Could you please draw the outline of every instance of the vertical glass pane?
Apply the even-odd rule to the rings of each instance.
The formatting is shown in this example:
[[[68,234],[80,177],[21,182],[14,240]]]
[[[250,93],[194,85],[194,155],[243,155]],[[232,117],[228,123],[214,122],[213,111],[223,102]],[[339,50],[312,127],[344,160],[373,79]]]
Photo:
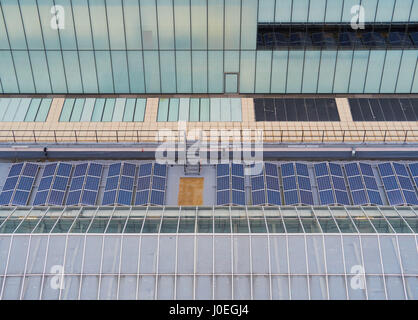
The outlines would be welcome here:
[[[306,259],[305,246],[305,238],[302,236],[288,236],[289,259],[290,271],[291,274],[303,274],[307,273]]]
[[[144,51],[144,57],[145,75],[146,93],[160,93],[160,78],[159,57],[159,53],[156,51]]]
[[[196,241],[196,273],[201,274],[209,274],[213,272],[213,240],[212,236],[206,236],[198,235]]]
[[[290,51],[289,54],[287,81],[286,92],[291,93],[300,93],[302,84],[302,74],[304,51]]]
[[[270,93],[270,84],[272,55],[271,51],[257,51],[257,57],[256,62],[257,60],[256,71],[256,84],[255,93]]]
[[[401,50],[390,50],[392,51],[387,51],[386,56],[384,69],[382,79],[380,91],[382,93],[394,93],[396,84],[397,76],[399,71],[400,63],[402,52]]]
[[[95,51],[95,54],[97,66],[97,74],[99,85],[99,93],[114,93],[114,84],[110,54],[110,52],[106,51]]]
[[[255,51],[243,51],[241,52],[240,75],[239,79],[240,83],[239,88],[241,93],[254,93],[255,68]]]
[[[191,25],[192,49],[207,49],[207,1],[203,0],[194,0],[191,4]]]
[[[96,70],[96,65],[94,53],[93,51],[79,51],[79,57],[83,87],[83,93],[98,93],[98,81],[96,75],[97,75]]]
[[[176,93],[176,80],[175,57],[175,51],[160,51],[160,57],[161,69],[165,71],[161,73],[161,79],[162,93]]]
[[[224,0],[212,0],[208,2],[208,49],[223,49],[223,41],[224,19]]]
[[[207,51],[192,51],[192,61],[193,93],[206,93],[208,88],[207,81],[208,77],[207,64],[208,66],[207,57]]]
[[[195,287],[196,285],[195,292],[195,298],[198,299],[204,299],[208,300],[213,298],[213,277],[211,276],[196,276]]]
[[[175,32],[175,39],[176,49],[190,49],[191,45],[190,44],[190,20],[191,22],[190,13],[190,1],[186,0],[174,0],[174,10]]]
[[[224,28],[225,36],[224,41],[225,49],[239,49],[240,39],[240,31],[241,31],[240,27],[241,23],[240,19],[241,5],[241,0],[225,0],[225,10],[224,8],[225,16],[225,24]]]
[[[336,52],[332,51],[322,51],[320,69],[318,84],[318,93],[332,93],[333,87],[333,83],[336,61]]]
[[[192,93],[191,82],[192,84],[191,77],[191,51],[176,51],[176,55],[177,85],[177,93]]]
[[[215,273],[232,273],[231,250],[231,238],[228,236],[215,236],[214,241],[214,251]]]
[[[125,51],[112,51],[111,54],[112,67],[114,79],[114,89],[115,93],[129,93],[130,91],[128,73],[127,56]]]
[[[224,88],[223,83],[224,79],[223,66],[223,51],[208,51],[208,91],[212,93],[222,93]]]
[[[104,245],[102,261],[102,273],[109,273],[114,274],[119,272],[120,253],[121,247],[121,236],[104,236]]]
[[[178,239],[177,265],[177,273],[184,274],[193,274],[194,270],[194,236],[179,236]],[[211,267],[211,262],[210,265]]]
[[[302,93],[316,93],[317,89],[317,84],[319,67],[319,63],[321,55],[321,51],[306,51],[305,56],[303,74]]]
[[[308,285],[307,277],[305,276],[290,276],[290,285],[291,299],[294,300],[306,300],[309,298]]]
[[[189,116],[189,121],[193,122],[194,121],[199,121],[200,115],[199,117],[200,111],[200,99],[192,98],[191,100],[190,98]]]

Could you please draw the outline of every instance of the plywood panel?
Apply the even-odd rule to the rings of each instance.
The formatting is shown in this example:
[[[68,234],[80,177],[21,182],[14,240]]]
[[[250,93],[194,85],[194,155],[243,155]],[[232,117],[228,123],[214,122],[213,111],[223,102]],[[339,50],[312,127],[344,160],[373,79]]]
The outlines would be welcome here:
[[[198,206],[203,205],[203,196],[204,182],[204,178],[197,178],[181,177],[179,185],[178,204],[180,206]]]

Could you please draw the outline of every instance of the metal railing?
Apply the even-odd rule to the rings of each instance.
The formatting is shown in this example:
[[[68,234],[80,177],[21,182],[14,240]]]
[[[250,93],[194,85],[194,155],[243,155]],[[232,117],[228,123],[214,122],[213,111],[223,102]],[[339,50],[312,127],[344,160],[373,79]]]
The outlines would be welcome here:
[[[77,130],[0,130],[0,142],[24,143],[28,142],[33,143],[42,143],[46,142],[61,143],[89,143],[93,142],[97,143],[122,142],[130,143],[141,142],[160,142],[166,140],[161,133],[163,130]],[[285,143],[289,142],[302,143],[366,143],[379,142],[402,143],[411,143],[418,142],[418,130],[345,130],[335,129],[283,130],[272,129],[262,131],[264,142],[268,142]],[[255,137],[248,138],[244,132],[246,129],[239,130],[231,129],[233,133],[230,137],[231,141],[241,140],[244,141],[254,141]],[[170,141],[184,141],[185,136],[184,131],[170,131],[171,136]],[[200,130],[200,135],[202,140],[214,141],[211,135],[211,130]],[[225,136],[220,135],[219,140],[225,141]],[[229,131],[227,129],[219,129],[219,133],[223,130]],[[260,129],[251,129],[254,131]]]

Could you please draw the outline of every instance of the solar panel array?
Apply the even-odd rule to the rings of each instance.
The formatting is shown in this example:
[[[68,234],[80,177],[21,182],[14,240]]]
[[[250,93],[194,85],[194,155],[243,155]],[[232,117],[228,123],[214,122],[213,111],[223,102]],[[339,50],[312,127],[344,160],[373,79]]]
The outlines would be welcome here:
[[[46,165],[34,200],[33,205],[64,205],[64,200],[65,194],[70,177],[72,169],[72,165],[71,164],[59,162],[60,163],[53,163]]]
[[[340,205],[350,205],[350,201],[348,195],[347,189],[341,164],[333,163],[329,163],[323,162],[314,165],[314,170],[318,186],[320,202],[321,205],[331,205],[335,204]]]
[[[372,168],[371,164],[354,162],[352,163],[348,163],[344,165],[345,171],[347,175],[351,197],[354,205],[359,205],[372,204],[381,205],[383,204]]]
[[[29,197],[34,184],[35,179],[39,168],[39,165],[31,163],[18,163],[11,166],[6,180],[2,191],[0,195],[0,205],[18,205],[23,206],[28,204]]]
[[[217,180],[216,184],[217,201],[217,205],[229,205],[230,203],[230,169],[229,164],[218,164],[216,168],[217,173],[216,174],[216,180]]]
[[[231,204],[236,205],[246,205],[245,193],[244,182],[244,165],[242,164],[231,163],[231,175],[232,199]]]
[[[66,205],[95,205],[97,201],[98,194],[101,176],[102,176],[103,165],[96,163],[82,163],[75,166],[74,173],[71,180],[70,189],[66,202]]]
[[[131,205],[132,203],[134,183],[136,165],[134,164],[124,162],[115,163],[110,165],[106,183],[105,190],[102,203],[104,205]]]
[[[309,176],[308,167],[305,163],[296,163],[290,162],[292,163],[286,163],[281,165],[281,172],[283,184],[284,194],[284,201],[286,205],[295,205],[300,204],[313,205],[313,200],[312,189]]]
[[[409,164],[409,169],[414,181],[415,186],[418,190],[418,161],[417,163],[413,163]]]
[[[409,175],[406,165],[400,163],[392,162],[387,162],[378,165],[379,172],[382,178],[383,183],[386,194],[390,205],[414,205],[418,204],[418,200],[416,195],[415,190]]]
[[[165,195],[167,175],[167,171],[168,169],[166,164],[161,164],[155,163],[153,167],[152,185],[151,189],[150,204],[153,205],[164,205],[165,203]]]
[[[152,169],[152,163],[145,163],[147,164],[143,164],[139,165],[137,184],[137,187],[135,199],[135,205],[148,205],[149,203],[150,191],[151,187]]]

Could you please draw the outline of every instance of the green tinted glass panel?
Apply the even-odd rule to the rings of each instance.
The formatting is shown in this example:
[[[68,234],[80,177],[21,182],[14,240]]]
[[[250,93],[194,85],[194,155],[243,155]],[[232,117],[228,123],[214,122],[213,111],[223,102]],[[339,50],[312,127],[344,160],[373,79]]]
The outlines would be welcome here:
[[[146,107],[146,99],[137,99],[136,101],[136,105],[134,119],[135,122],[143,122],[144,120],[145,111]]]
[[[103,111],[106,99],[96,99],[93,113],[91,121],[94,122],[100,122],[102,118]]]
[[[113,114],[115,105],[116,99],[106,99],[106,104],[105,102],[104,110],[102,118],[102,122],[108,122],[112,121]]]
[[[125,122],[132,122],[133,120],[135,109],[135,107],[136,99],[127,99],[126,101],[124,113],[123,120]]]
[[[176,98],[172,98],[171,100],[170,98],[169,108],[168,121],[174,122],[172,121],[178,121],[179,110],[179,106],[180,100]]]
[[[80,121],[84,106],[85,100],[86,99],[76,99],[71,116],[70,121],[73,122],[78,122]]]
[[[69,99],[65,99],[65,101],[61,112],[60,121],[62,122],[66,122],[70,121],[70,119],[72,111],[75,101],[76,100],[71,98]]]

